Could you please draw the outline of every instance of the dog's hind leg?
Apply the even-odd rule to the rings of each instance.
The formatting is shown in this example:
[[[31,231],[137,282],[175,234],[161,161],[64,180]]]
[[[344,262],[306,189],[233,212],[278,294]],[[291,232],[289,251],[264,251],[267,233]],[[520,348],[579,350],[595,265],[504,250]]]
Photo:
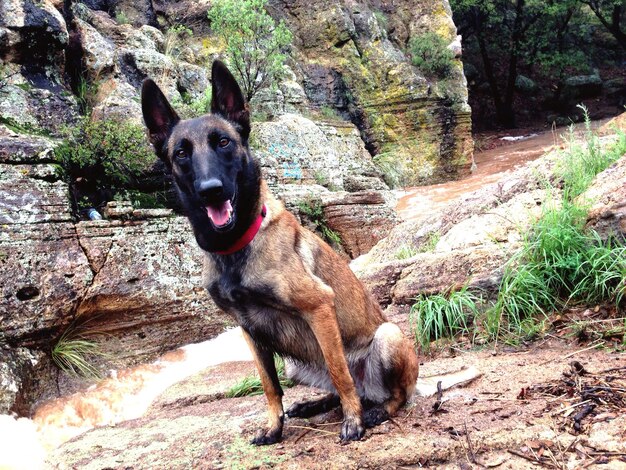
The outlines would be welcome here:
[[[287,409],[286,413],[288,417],[308,418],[319,414],[324,413],[336,408],[340,405],[340,400],[338,395],[331,393],[319,399],[295,403]]]
[[[377,402],[377,396],[380,392],[377,388],[384,387],[387,398],[381,403],[373,405],[364,411],[363,417],[365,426],[369,428],[384,422],[396,413],[400,407],[404,405],[414,392],[418,375],[419,363],[412,344],[402,333],[400,329],[394,323],[384,323],[377,330],[372,343],[368,367],[370,376],[364,385],[363,398],[367,401]]]
[[[250,443],[257,445],[266,445],[278,442],[282,436],[284,417],[282,401],[283,392],[279,380],[274,361],[273,353],[265,348],[259,348],[252,337],[242,328],[244,337],[254,357],[255,362],[262,384],[263,389],[268,402],[268,425],[267,429],[261,429]]]

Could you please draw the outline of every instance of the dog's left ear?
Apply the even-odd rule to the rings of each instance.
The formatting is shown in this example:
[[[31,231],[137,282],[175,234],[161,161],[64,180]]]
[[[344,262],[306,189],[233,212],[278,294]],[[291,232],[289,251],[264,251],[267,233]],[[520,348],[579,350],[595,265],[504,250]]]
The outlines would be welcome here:
[[[242,92],[237,82],[224,63],[218,60],[214,60],[212,67],[212,93],[211,112],[221,115],[227,119],[238,123],[242,129],[241,133],[243,138],[247,139],[250,133],[250,118],[249,109]]]
[[[172,128],[181,120],[172,107],[163,93],[153,80],[147,78],[143,83],[141,96],[143,117],[149,132],[150,140],[160,158],[164,158],[163,154],[163,146]]]

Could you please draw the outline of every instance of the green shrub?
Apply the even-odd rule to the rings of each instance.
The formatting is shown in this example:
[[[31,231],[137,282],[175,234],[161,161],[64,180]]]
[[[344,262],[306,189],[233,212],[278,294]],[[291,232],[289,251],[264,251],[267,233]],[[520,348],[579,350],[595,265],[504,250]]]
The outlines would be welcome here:
[[[412,64],[427,75],[433,75],[441,78],[446,76],[451,70],[454,63],[454,53],[448,48],[445,40],[435,32],[428,32],[414,37],[409,41],[408,48],[411,58]]]
[[[226,53],[231,70],[237,79],[248,101],[262,88],[273,86],[282,79],[284,72],[284,64],[287,57],[286,51],[292,40],[293,36],[282,21],[277,24],[265,9],[267,0],[214,0],[208,14],[212,31],[226,43]]]
[[[562,158],[557,167],[557,174],[563,179],[563,195],[566,200],[571,201],[585,191],[595,176],[620,158],[626,151],[626,133],[620,130],[616,131],[616,142],[602,146],[599,136],[592,131],[588,113],[585,105],[577,105],[583,111],[585,122],[585,135],[582,142],[576,139],[573,134],[573,128],[570,128],[570,133],[567,143],[567,148],[562,154]]]
[[[419,253],[419,250],[417,249],[413,246],[405,243],[399,248],[395,255],[395,259],[402,260],[411,258]]]
[[[111,119],[107,119],[100,121],[83,121],[79,126],[67,131],[67,136],[55,150],[55,155],[63,169],[72,181],[79,177],[88,178],[101,188],[119,188],[127,186],[130,182],[151,168],[155,161],[154,155],[148,144],[143,126],[132,123]]]
[[[190,119],[209,113],[212,97],[212,89],[208,86],[200,97],[194,99],[188,93],[184,93],[181,98],[172,100],[172,104],[181,118],[184,119]]]

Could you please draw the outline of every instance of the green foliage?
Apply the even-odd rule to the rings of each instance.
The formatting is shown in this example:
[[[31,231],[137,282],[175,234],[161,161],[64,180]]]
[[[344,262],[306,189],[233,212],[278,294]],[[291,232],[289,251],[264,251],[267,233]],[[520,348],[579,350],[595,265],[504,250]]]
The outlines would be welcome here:
[[[224,395],[228,398],[234,398],[248,396],[261,395],[263,391],[261,380],[257,374],[244,377],[241,381],[231,387]],[[290,387],[294,386],[294,382],[285,377],[285,369],[284,360],[275,354],[274,359],[276,369],[279,379],[280,385],[283,387]]]
[[[143,127],[134,123],[121,121],[113,119],[106,119],[101,121],[92,121],[84,120],[79,126],[67,131],[67,136],[55,150],[55,155],[65,172],[73,179],[80,177],[89,178],[102,188],[123,187],[150,168],[156,159],[148,145]]]
[[[190,119],[210,112],[210,108],[212,96],[212,89],[208,87],[201,96],[195,99],[186,93],[182,95],[180,99],[176,99],[172,100],[172,104],[181,118],[184,119]]]
[[[313,223],[317,231],[319,231],[323,239],[332,244],[341,246],[341,239],[340,235],[329,227],[323,212],[323,208],[320,202],[318,201],[309,200],[298,204],[299,212]]]
[[[426,74],[442,78],[449,74],[454,64],[454,54],[447,46],[446,40],[434,32],[427,32],[414,37],[409,41],[408,50],[411,56],[412,64]]]
[[[407,244],[403,244],[398,250],[395,255],[396,259],[401,260],[407,259],[411,258],[419,253],[419,249],[418,251],[414,246]]]
[[[283,65],[287,57],[286,52],[292,40],[292,34],[281,20],[278,25],[265,10],[267,0],[216,0],[212,4],[208,14],[213,32],[226,43],[226,53],[231,70],[237,78],[248,101],[262,88],[274,86],[282,77],[284,73]]]
[[[72,375],[94,379],[101,378],[100,371],[95,367],[91,361],[93,357],[104,355],[97,344],[80,336],[72,336],[69,329],[68,332],[64,333],[52,349],[51,354],[53,362],[62,370]]]
[[[582,105],[577,105],[583,112],[585,120],[585,136],[582,143],[573,136],[573,128],[570,128],[567,150],[562,153],[562,158],[557,168],[557,173],[563,179],[564,197],[567,201],[571,201],[585,190],[596,175],[618,160],[626,151],[626,133],[620,130],[616,132],[617,140],[610,145],[602,145],[598,136],[592,131],[589,117],[586,107]]]
[[[123,11],[118,11],[115,16],[116,22],[121,25],[130,24],[130,20],[126,13]]]
[[[383,11],[379,10],[373,10],[374,17],[375,17],[382,34],[383,37],[386,38],[388,34],[389,22],[387,17]]]
[[[129,189],[127,190],[122,190],[116,193],[114,197],[114,201],[129,201],[134,209],[157,209],[166,208],[168,205],[168,195],[167,191],[157,191],[149,193],[136,190]],[[88,202],[84,204],[79,204],[79,206],[86,207],[90,207]]]
[[[76,90],[76,98],[79,106],[82,113],[88,114],[94,105],[95,97],[98,91],[99,86],[97,80],[89,81],[84,78],[85,77],[80,77]]]
[[[385,183],[391,188],[398,188],[404,183],[403,176],[405,172],[404,165],[393,151],[386,152],[382,152],[374,156],[373,160],[377,168],[381,171]]]
[[[323,106],[320,108],[320,112],[321,116],[325,118],[330,120],[334,120],[341,119],[336,109],[330,106]]]
[[[410,318],[416,338],[416,342],[421,345],[423,349],[428,349],[431,341],[440,339],[444,337],[452,337],[460,332],[468,331],[470,325],[478,313],[478,305],[482,300],[464,286],[461,290],[451,292],[447,295],[439,294],[429,296],[421,295],[411,309]]]
[[[181,50],[185,40],[193,36],[193,31],[189,28],[181,24],[177,24],[168,28],[165,33],[163,50],[163,54],[173,58],[177,58],[181,55]]]

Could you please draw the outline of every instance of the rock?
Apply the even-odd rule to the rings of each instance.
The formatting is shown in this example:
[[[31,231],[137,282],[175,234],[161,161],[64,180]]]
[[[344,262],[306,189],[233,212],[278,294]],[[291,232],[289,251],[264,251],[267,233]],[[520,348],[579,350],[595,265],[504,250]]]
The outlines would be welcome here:
[[[280,195],[283,184],[319,184],[335,190],[344,189],[347,181],[350,187],[360,189],[382,189],[386,188],[370,156],[365,149],[357,131],[352,124],[341,122],[315,122],[302,116],[285,114],[272,121],[253,124],[251,144],[255,155],[260,161],[265,179],[273,190]]]
[[[84,64],[87,69],[89,77],[92,81],[98,80],[103,75],[113,71],[115,66],[115,47],[111,40],[105,38],[92,26],[88,23],[78,18],[75,18],[75,23],[81,39],[80,43],[82,47]]]
[[[13,64],[9,68],[9,76],[3,81],[0,90],[0,115],[4,122],[19,131],[40,134],[59,134],[65,125],[74,124],[78,118],[78,108],[76,100],[66,88],[58,82],[58,78],[53,75],[49,76],[44,72],[35,68],[20,67]]]
[[[135,26],[147,25],[156,26],[157,22],[156,14],[154,10],[152,1],[148,0],[131,0],[117,0],[115,3],[115,12],[116,20],[120,23],[129,23]]]
[[[322,198],[323,211],[328,227],[339,235],[342,246],[351,258],[355,258],[367,252],[390,232],[397,220],[394,209],[389,205],[380,192],[369,191],[357,192],[359,193],[343,194],[331,193]]]
[[[438,252],[450,251],[478,246],[493,245],[496,249],[500,244],[517,243],[521,242],[523,235],[541,215],[543,202],[548,196],[548,190],[537,190],[530,192],[525,192],[515,196],[510,200],[485,213],[472,215],[455,225],[443,235],[433,249]]]
[[[596,70],[595,74],[574,76],[565,79],[563,88],[560,95],[559,100],[564,103],[571,104],[577,100],[595,97],[601,93],[603,84],[602,80]]]
[[[612,135],[616,133],[616,130],[621,130],[622,132],[626,132],[626,112],[624,112],[613,118],[608,122],[601,126],[598,130],[599,135],[605,136],[606,135]]]
[[[60,66],[64,59],[64,50],[68,43],[69,37],[67,27],[62,15],[49,0],[4,0],[0,5],[0,56],[3,60],[41,67],[52,65]]]
[[[162,217],[158,219],[79,222],[76,227],[79,242],[94,273],[93,279],[82,295],[76,314],[95,331],[108,333],[99,340],[115,359],[123,363],[151,357],[177,346],[210,338],[220,332],[228,322],[225,315],[215,306],[201,286],[201,253],[184,217]]]
[[[31,405],[45,393],[45,388],[49,386],[52,380],[51,360],[46,354],[40,351],[34,351],[23,348],[10,348],[0,345],[0,414],[15,413],[22,416],[31,414]]]
[[[106,365],[122,365],[153,357],[175,347],[209,338],[221,331],[228,322],[201,287],[201,255],[185,218],[171,216],[171,211],[147,210],[136,211],[128,205],[114,208],[123,220],[105,220],[75,223],[65,182],[60,179],[52,162],[53,141],[39,137],[22,136],[4,131],[0,136],[0,245],[0,293],[2,297],[0,344],[12,347],[29,348],[39,358],[41,350],[48,353],[60,336],[76,334],[96,341],[107,356]],[[29,397],[21,407],[21,412],[47,389],[54,391],[49,382],[40,386],[26,381],[25,368],[14,368],[25,389],[19,389],[19,395]]]
[[[531,94],[535,93],[538,89],[537,84],[531,79],[523,75],[518,75],[515,80],[515,87],[517,91],[527,94]]]
[[[51,165],[18,164],[0,164],[0,199],[3,205],[0,219],[3,229],[0,235],[0,261],[3,275],[1,282],[4,308],[0,313],[3,328],[0,334],[0,340],[14,345],[48,347],[54,336],[51,332],[64,330],[72,320],[80,295],[93,278],[85,256],[76,238],[69,200],[67,185],[58,179]],[[46,178],[41,176],[41,169],[48,170]],[[20,256],[11,256],[14,252]]]
[[[596,176],[592,184],[578,199],[583,202],[591,203],[587,220],[587,227],[594,229],[605,239],[610,236],[616,236],[626,242],[626,187],[624,183],[626,179],[626,155],[623,155],[618,161]]]
[[[597,451],[601,452],[626,453],[626,416],[622,415],[607,422],[600,422],[592,424],[590,432],[586,444],[592,447]]]
[[[413,263],[402,271],[392,290],[391,297],[393,304],[412,304],[419,295],[429,295],[446,292],[452,289],[458,289],[465,285],[486,292],[494,292],[498,288],[503,270],[503,266],[512,254],[507,246],[497,250],[487,247],[482,247],[446,252],[424,253],[413,258]],[[369,277],[373,277],[373,273],[369,273]]]

